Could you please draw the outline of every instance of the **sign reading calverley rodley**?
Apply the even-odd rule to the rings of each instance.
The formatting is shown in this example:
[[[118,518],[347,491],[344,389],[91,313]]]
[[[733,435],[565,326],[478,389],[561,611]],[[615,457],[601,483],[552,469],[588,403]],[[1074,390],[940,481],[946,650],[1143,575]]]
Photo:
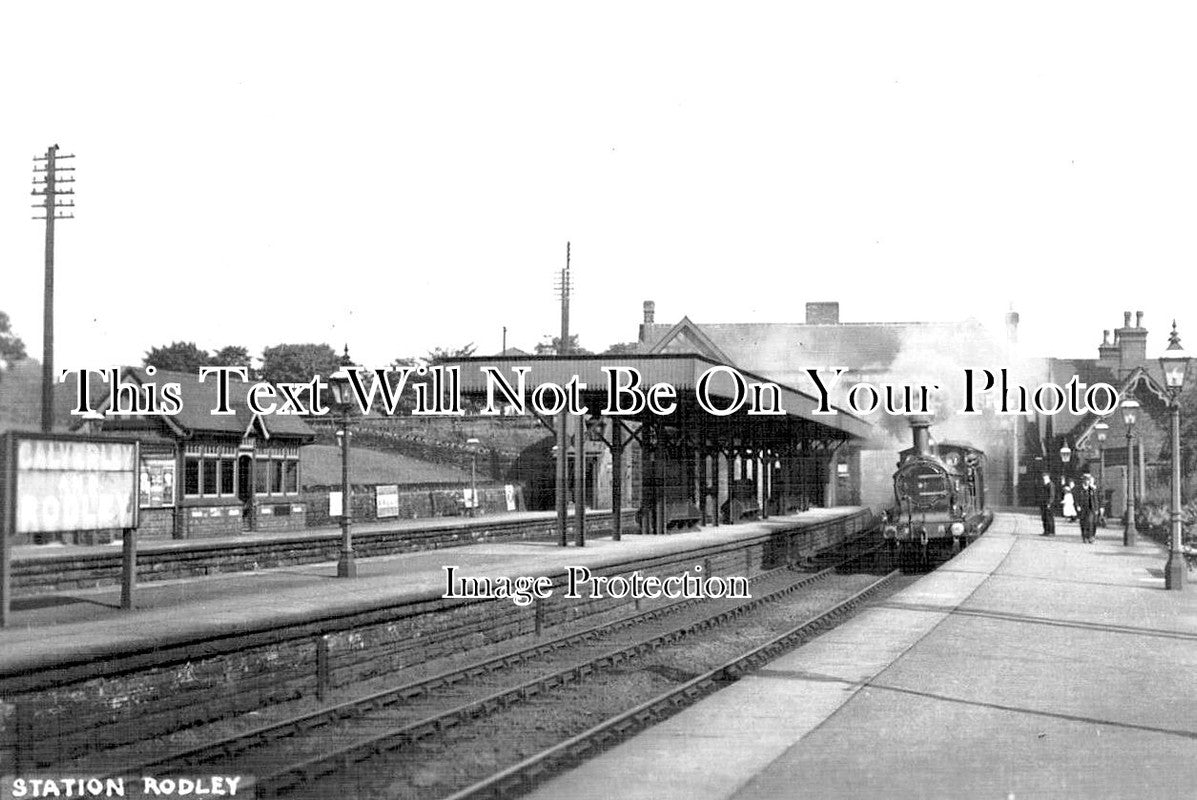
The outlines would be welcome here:
[[[137,443],[19,435],[16,446],[16,534],[135,528],[137,524],[138,492]]]

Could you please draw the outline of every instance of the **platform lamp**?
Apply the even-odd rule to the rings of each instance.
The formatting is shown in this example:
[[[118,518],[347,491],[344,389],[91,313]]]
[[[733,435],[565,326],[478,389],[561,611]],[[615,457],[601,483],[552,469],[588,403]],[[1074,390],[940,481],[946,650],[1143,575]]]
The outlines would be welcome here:
[[[1109,425],[1104,422],[1097,422],[1094,427],[1098,444],[1100,464],[1100,477],[1099,490],[1101,501],[1104,505],[1105,499],[1104,475],[1105,473],[1105,456],[1104,449],[1106,440],[1108,435]]]
[[[1127,399],[1121,405],[1124,424],[1126,428],[1127,452],[1126,500],[1127,505],[1123,541],[1124,546],[1133,546],[1136,542],[1136,531],[1134,489],[1134,464],[1132,455],[1134,439],[1133,431],[1139,406],[1138,402],[1132,399]]]
[[[1071,461],[1072,451],[1069,447],[1066,438],[1059,451],[1062,468],[1062,486],[1067,484],[1067,479],[1068,465]]]
[[[1180,408],[1179,399],[1191,357],[1182,349],[1174,319],[1168,346],[1160,359],[1170,400],[1172,469],[1171,538],[1168,560],[1165,569],[1165,586],[1171,590],[1182,590],[1185,584],[1187,568],[1183,551],[1181,513],[1181,485]]]
[[[81,416],[82,423],[81,428],[86,435],[93,436],[97,436],[101,433],[105,418],[104,414],[94,409],[90,408]]]
[[[469,438],[466,443],[471,449],[472,460],[471,461],[471,494],[468,512],[468,516],[472,517],[476,516],[476,510],[478,506],[476,467],[477,467],[477,451],[480,441],[476,438]]]
[[[353,401],[350,385],[350,374],[348,368],[353,365],[346,344],[339,368],[327,380],[333,396],[333,404],[340,414],[342,463],[342,511],[341,518],[342,544],[337,569],[337,578],[355,578],[357,573],[352,544],[352,505],[350,475],[350,425]]]

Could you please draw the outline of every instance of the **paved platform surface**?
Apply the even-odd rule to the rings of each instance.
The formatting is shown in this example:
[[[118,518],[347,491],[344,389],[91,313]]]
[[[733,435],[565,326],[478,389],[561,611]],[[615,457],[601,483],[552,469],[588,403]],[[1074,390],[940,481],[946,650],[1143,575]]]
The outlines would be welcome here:
[[[588,539],[585,547],[560,547],[554,542],[494,542],[357,560],[358,578],[337,579],[335,562],[140,584],[136,593],[136,610],[120,611],[120,587],[65,591],[37,598],[15,600],[9,626],[0,630],[0,674],[84,658],[101,659],[116,653],[159,647],[168,643],[254,629],[270,624],[308,621],[316,617],[437,596],[444,592],[444,565],[459,565],[462,574],[493,576],[560,576],[567,565],[596,566],[696,549],[754,537],[772,530],[800,527],[859,512],[859,507],[824,508],[752,523],[721,526],[664,536],[625,535],[619,543],[606,536]]]
[[[1097,544],[1082,544],[1076,524],[1057,523],[1058,537],[1039,537],[1039,521],[1023,514],[999,514],[989,532],[948,564],[886,601],[685,711],[540,788],[534,798],[684,798],[698,800],[789,798],[1189,798],[1197,798],[1197,584],[1180,593],[1163,590],[1165,554],[1151,542],[1124,549],[1120,531],[1099,528]]]

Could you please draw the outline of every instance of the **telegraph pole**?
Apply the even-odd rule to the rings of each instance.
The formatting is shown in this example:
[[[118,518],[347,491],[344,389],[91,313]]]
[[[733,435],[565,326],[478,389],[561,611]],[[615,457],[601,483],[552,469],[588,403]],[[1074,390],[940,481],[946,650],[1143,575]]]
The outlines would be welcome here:
[[[73,219],[73,213],[65,213],[64,209],[74,209],[74,198],[63,201],[60,196],[74,196],[74,188],[59,188],[64,184],[73,184],[73,176],[59,177],[60,172],[73,172],[75,168],[58,166],[58,160],[74,158],[74,155],[57,155],[59,146],[55,144],[48,148],[44,156],[34,157],[34,174],[32,195],[43,197],[43,201],[31,206],[43,210],[44,216],[36,216],[32,219],[45,221],[45,258],[43,326],[43,368],[41,404],[41,428],[43,432],[50,432],[53,425],[53,387],[56,381],[53,362],[53,310],[55,219]]]
[[[559,544],[563,547],[567,546],[567,511],[568,503],[567,470],[568,416],[564,410],[557,416],[556,505],[558,521]],[[566,355],[569,351],[569,303],[571,291],[570,260],[570,245],[567,241],[566,263],[560,274],[557,287],[561,302],[561,334],[558,355]]]

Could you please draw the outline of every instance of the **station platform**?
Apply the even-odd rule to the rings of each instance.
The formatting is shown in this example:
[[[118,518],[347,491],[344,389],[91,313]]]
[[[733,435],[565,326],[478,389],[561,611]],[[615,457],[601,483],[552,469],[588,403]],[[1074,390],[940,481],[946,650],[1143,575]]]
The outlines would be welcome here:
[[[1076,524],[1057,523],[1057,537],[1042,537],[1036,516],[999,513],[989,531],[950,562],[884,602],[673,717],[541,787],[531,797],[759,800],[770,798],[1192,798],[1197,795],[1197,578],[1182,592],[1164,590],[1165,551],[1151,541],[1123,548],[1120,528],[1099,529],[1096,545],[1082,544]]]
[[[161,539],[138,542],[139,554],[174,551],[183,551],[231,545],[247,545],[276,542],[282,539],[317,539],[340,534],[339,525],[328,525],[283,532],[246,532],[233,536],[219,536],[194,539]],[[533,523],[557,519],[554,511],[519,511],[495,515],[472,517],[428,517],[413,519],[398,519],[353,523],[354,532],[363,533],[387,531],[424,531],[432,529],[465,529],[486,521],[513,523]],[[60,558],[66,553],[74,555],[105,554],[119,551],[120,543],[119,539],[113,543],[97,545],[22,544],[12,548],[13,562],[42,560]]]
[[[459,566],[462,574],[491,576],[562,575],[566,566],[599,567],[751,539],[773,531],[802,528],[858,515],[866,509],[851,506],[805,512],[756,522],[705,528],[661,537],[625,533],[621,541],[588,535],[585,548],[574,547],[572,532],[568,548],[554,542],[518,540],[484,543],[356,560],[358,575],[353,579],[337,579],[335,562],[144,583],[137,587],[134,610],[120,610],[120,586],[63,591],[33,598],[16,598],[8,627],[0,629],[0,678],[32,670],[96,661],[131,652],[148,652],[171,645],[258,630],[442,596],[445,588],[445,565]]]

